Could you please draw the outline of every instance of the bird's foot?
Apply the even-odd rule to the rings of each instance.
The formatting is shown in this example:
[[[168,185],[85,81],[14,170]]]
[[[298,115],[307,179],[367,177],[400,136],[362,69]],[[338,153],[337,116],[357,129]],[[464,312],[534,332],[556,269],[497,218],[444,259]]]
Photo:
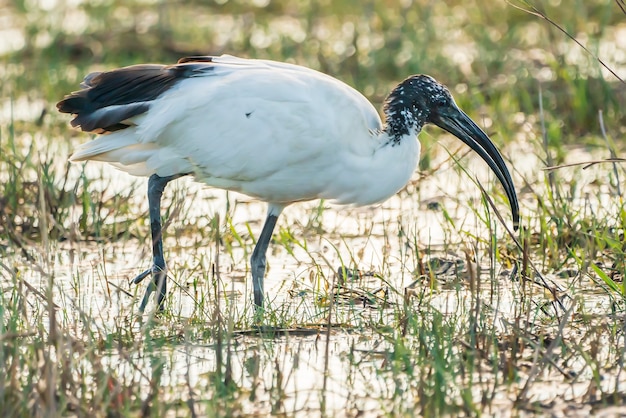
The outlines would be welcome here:
[[[132,280],[132,284],[140,284],[146,277],[151,276],[151,280],[147,287],[138,310],[143,313],[149,301],[149,299],[153,292],[158,291],[156,297],[158,311],[163,311],[164,307],[164,300],[166,292],[165,282],[166,278],[166,271],[162,268],[154,264],[151,268],[141,273]]]

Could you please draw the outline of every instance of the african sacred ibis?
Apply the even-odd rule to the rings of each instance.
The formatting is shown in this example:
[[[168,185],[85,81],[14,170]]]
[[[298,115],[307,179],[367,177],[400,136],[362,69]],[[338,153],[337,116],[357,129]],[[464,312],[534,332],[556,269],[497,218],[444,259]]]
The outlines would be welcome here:
[[[458,107],[446,87],[427,75],[412,75],[394,88],[384,103],[384,124],[371,103],[355,89],[332,77],[302,66],[265,60],[244,59],[225,55],[182,58],[176,65],[136,65],[87,75],[79,89],[57,103],[58,111],[75,115],[71,125],[101,136],[81,146],[71,157],[72,161],[94,160],[107,162],[133,175],[149,176],[148,193],[153,249],[153,266],[133,280],[138,283],[149,275],[152,280],[139,308],[143,311],[153,290],[157,289],[157,306],[162,309],[166,291],[166,272],[161,233],[160,200],[167,182],[188,174],[210,186],[240,192],[268,203],[267,218],[251,258],[251,267],[255,304],[262,307],[264,300],[263,284],[267,250],[277,219],[286,206],[295,202],[317,199],[326,199],[340,204],[367,205],[383,201],[396,193],[408,182],[418,163],[420,144],[416,138],[425,124],[432,123],[457,136],[484,159],[502,184],[510,203],[514,225],[519,221],[518,202],[513,182],[501,155],[485,133]]]

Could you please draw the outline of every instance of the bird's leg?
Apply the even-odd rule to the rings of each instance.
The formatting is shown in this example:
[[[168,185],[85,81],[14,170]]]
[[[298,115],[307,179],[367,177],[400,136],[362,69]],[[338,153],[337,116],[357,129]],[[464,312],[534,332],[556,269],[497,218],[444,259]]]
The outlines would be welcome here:
[[[266,264],[266,254],[278,217],[282,211],[283,206],[270,204],[268,210],[268,214],[263,228],[251,257],[251,268],[253,284],[254,298],[254,302],[257,307],[262,309],[264,301],[264,276]]]
[[[167,270],[163,252],[162,229],[161,222],[160,207],[162,195],[165,188],[169,182],[187,174],[179,174],[163,177],[154,174],[149,178],[148,187],[148,191],[149,213],[151,228],[153,259],[153,264],[152,268],[147,270],[136,277],[132,282],[138,284],[146,277],[150,275],[152,279],[147,288],[139,308],[140,312],[144,311],[150,296],[157,289],[156,301],[158,310],[162,311],[164,307],[164,300],[167,292],[166,279]]]

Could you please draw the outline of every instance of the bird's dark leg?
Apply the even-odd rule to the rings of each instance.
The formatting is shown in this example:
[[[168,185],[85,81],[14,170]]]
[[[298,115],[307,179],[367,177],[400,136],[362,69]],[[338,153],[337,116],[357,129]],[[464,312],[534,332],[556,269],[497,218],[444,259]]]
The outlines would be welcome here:
[[[266,254],[278,217],[284,207],[270,204],[267,217],[261,233],[251,256],[251,268],[253,284],[254,298],[254,302],[257,307],[262,308],[264,301],[264,278],[266,263]]]
[[[151,228],[153,259],[153,264],[152,268],[147,270],[136,277],[132,282],[138,284],[145,278],[151,274],[152,279],[147,288],[139,308],[140,312],[143,312],[149,300],[150,295],[157,289],[156,301],[158,310],[161,311],[164,307],[164,301],[167,291],[166,278],[167,270],[163,252],[162,229],[161,222],[160,207],[162,195],[165,188],[169,182],[187,174],[179,174],[163,177],[154,174],[149,178],[148,187],[148,192],[149,212]]]

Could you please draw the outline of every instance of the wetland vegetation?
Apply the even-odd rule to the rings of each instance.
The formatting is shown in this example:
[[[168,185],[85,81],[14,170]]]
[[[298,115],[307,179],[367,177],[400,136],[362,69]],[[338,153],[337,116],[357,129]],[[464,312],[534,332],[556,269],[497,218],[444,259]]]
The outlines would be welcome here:
[[[527,416],[626,415],[625,324],[626,270],[624,184],[626,45],[626,17],[623,0],[481,1],[388,0],[359,2],[298,0],[138,1],[13,0],[0,6],[0,416],[19,416]],[[90,136],[70,129],[67,116],[56,113],[55,103],[77,87],[87,72],[144,62],[173,62],[186,55],[226,54],[295,62],[329,73],[362,91],[378,109],[388,91],[409,74],[428,73],[449,86],[460,107],[482,126],[500,148],[512,172],[521,201],[521,230],[513,233],[506,197],[483,163],[454,138],[434,128],[420,135],[423,146],[419,170],[404,190],[384,204],[362,209],[334,207],[326,202],[310,202],[288,208],[277,227],[268,256],[267,287],[270,300],[261,319],[253,313],[248,260],[265,216],[264,205],[239,195],[211,189],[181,178],[165,194],[166,248],[172,286],[164,314],[136,313],[143,287],[130,286],[130,280],[151,264],[145,182],[98,163],[69,165],[67,156]]]

